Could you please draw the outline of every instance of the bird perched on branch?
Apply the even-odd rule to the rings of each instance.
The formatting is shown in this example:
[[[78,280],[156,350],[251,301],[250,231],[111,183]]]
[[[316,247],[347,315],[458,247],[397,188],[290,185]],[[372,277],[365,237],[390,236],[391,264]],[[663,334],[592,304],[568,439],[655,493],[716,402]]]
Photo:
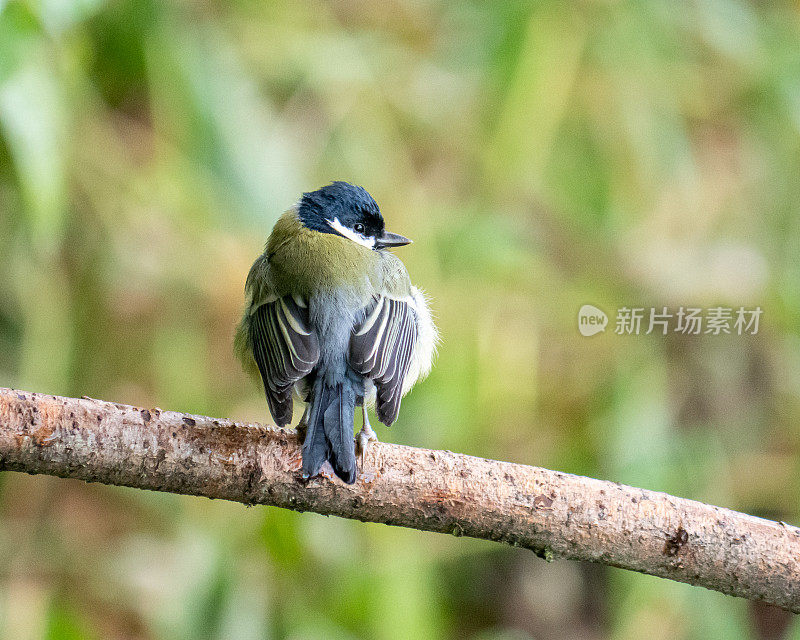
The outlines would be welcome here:
[[[273,228],[264,253],[254,263],[245,282],[246,307],[236,335],[235,348],[246,369],[260,373],[272,418],[282,428],[293,420],[293,395],[307,404],[297,430],[305,432],[302,450],[304,475],[315,476],[326,461],[330,461],[336,474],[349,485],[356,480],[356,460],[353,427],[355,407],[362,406],[363,424],[357,438],[361,450],[377,438],[368,421],[367,406],[374,403],[378,419],[388,426],[397,419],[402,396],[430,370],[438,335],[424,294],[411,284],[406,268],[388,249],[408,244],[412,240],[386,230],[378,205],[365,189],[343,182],[336,182],[303,195],[298,204],[282,215]]]

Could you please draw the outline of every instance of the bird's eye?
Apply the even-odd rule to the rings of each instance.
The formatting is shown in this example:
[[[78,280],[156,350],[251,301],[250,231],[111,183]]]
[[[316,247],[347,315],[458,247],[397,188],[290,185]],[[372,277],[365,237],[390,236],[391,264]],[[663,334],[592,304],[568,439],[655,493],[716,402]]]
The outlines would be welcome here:
[[[364,225],[361,223],[356,223],[353,228],[354,230],[355,231],[359,233],[363,233],[365,229]]]

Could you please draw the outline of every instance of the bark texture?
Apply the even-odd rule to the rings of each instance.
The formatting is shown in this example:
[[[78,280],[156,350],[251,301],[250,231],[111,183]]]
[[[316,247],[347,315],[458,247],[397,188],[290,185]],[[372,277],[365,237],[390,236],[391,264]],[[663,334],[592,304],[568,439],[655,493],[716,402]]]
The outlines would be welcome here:
[[[356,484],[349,487],[328,473],[306,481],[301,476],[301,455],[295,431],[87,399],[73,399],[0,388],[0,470],[47,474],[109,484],[267,505],[497,541],[529,549],[548,560],[559,558],[592,561],[680,581],[800,612],[800,528],[657,492],[540,468],[377,442],[369,446]]]

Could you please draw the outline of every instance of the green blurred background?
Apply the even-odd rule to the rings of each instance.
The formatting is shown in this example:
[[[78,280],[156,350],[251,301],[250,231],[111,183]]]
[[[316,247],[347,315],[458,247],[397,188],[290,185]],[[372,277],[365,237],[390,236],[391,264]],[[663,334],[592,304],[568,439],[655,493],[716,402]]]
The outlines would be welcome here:
[[[0,0],[0,385],[250,420],[268,420],[266,402],[230,353],[246,273],[278,215],[303,192],[339,178],[363,185],[377,198],[390,228],[417,241],[399,252],[416,282],[431,294],[443,337],[435,372],[406,399],[397,425],[377,428],[380,439],[543,466],[661,490],[796,524],[800,523],[800,16],[797,3],[740,0],[525,2],[161,2],[157,0]],[[15,474],[0,476],[0,639],[471,638],[479,639],[800,638],[800,621],[785,613],[684,585],[598,566],[538,560],[533,553],[483,542],[284,511]],[[620,306],[760,306],[765,310],[756,336],[580,336],[575,315],[582,303],[596,304],[612,316]]]

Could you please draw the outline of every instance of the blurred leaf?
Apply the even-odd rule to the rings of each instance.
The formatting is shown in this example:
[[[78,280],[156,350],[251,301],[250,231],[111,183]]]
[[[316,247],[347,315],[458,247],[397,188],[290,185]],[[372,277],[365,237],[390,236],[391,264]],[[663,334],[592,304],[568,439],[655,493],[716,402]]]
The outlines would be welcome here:
[[[273,562],[280,566],[288,568],[297,568],[303,556],[303,549],[299,539],[301,528],[300,517],[294,512],[276,508],[266,508],[264,515],[263,524],[261,530],[261,538]]]
[[[529,16],[524,45],[517,60],[515,73],[509,84],[507,95],[499,116],[494,140],[487,156],[489,174],[492,181],[501,184],[508,182],[518,187],[541,188],[542,184],[542,173],[551,154],[558,128],[564,116],[578,69],[586,31],[582,18],[579,13],[562,11],[557,4],[544,3]],[[521,127],[526,132],[521,135]]]
[[[63,229],[66,203],[66,168],[69,146],[67,134],[67,102],[54,69],[47,61],[44,47],[33,48],[29,40],[24,39],[16,42],[17,46],[25,46],[28,52],[19,66],[9,73],[0,86],[0,128],[8,144],[26,203],[26,214],[35,248],[51,250],[55,246]],[[14,39],[4,43],[0,39],[0,49],[9,47],[13,58]],[[8,55],[0,52],[0,60]]]
[[[38,7],[43,25],[51,32],[59,35],[68,29],[85,20],[101,9],[106,0],[39,0]]]
[[[90,640],[99,636],[88,631],[80,615],[70,609],[63,603],[57,600],[52,604],[49,614],[48,625],[45,638],[48,640]]]
[[[218,178],[234,186],[243,210],[255,219],[274,220],[303,191],[298,179],[303,174],[301,162],[294,151],[292,143],[274,116],[271,103],[259,91],[256,83],[242,66],[232,42],[218,28],[180,29],[172,22],[181,20],[178,16],[167,18],[147,43],[148,69],[152,87],[156,125],[181,144],[186,152],[205,162]]]

